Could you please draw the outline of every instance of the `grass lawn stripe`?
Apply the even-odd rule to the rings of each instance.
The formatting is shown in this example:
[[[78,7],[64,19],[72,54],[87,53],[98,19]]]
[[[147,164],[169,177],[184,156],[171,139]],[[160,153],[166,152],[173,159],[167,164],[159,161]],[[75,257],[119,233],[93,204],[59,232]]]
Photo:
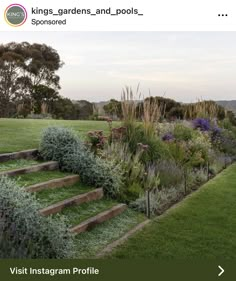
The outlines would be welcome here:
[[[85,137],[88,131],[95,130],[103,130],[106,134],[110,131],[106,121],[98,121],[76,120],[51,120],[43,119],[45,120],[29,119],[8,119],[0,118],[0,132],[5,132],[0,134],[0,153],[15,152],[28,149],[38,148],[42,131],[45,128],[52,126],[60,126],[70,128],[74,130],[79,135],[83,138]],[[113,122],[113,126],[119,126],[120,122]]]
[[[131,238],[128,241],[113,252],[113,257],[120,258],[154,258],[162,260],[195,259],[236,259],[236,210],[235,206],[236,202],[236,164],[234,164],[206,184],[188,198],[159,218],[156,219],[151,223],[142,231]]]

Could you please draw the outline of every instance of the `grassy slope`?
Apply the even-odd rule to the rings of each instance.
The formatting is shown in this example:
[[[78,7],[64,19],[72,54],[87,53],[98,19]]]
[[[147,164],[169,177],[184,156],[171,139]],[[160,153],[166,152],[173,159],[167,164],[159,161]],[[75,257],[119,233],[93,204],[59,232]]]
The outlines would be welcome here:
[[[37,148],[39,143],[41,133],[43,129],[49,126],[62,126],[72,128],[82,136],[83,136],[89,131],[98,129],[103,130],[108,133],[108,127],[107,122],[103,121],[81,121],[76,120],[72,121],[60,120],[41,120],[19,119],[0,119],[0,153],[12,152],[26,149]],[[114,122],[114,126],[119,123]]]
[[[62,211],[60,214],[66,217],[70,226],[74,226],[89,218],[94,216],[112,207],[118,203],[114,201],[107,199],[103,199],[99,200],[93,201],[79,205],[72,206],[64,209]]]
[[[43,190],[39,192],[36,193],[36,197],[41,203],[45,207],[50,205],[61,201],[72,197],[77,195],[91,191],[93,188],[87,186],[79,182],[71,186],[63,187],[62,188],[50,189]]]
[[[0,172],[5,171],[17,169],[26,167],[39,164],[39,161],[34,160],[30,160],[21,159],[17,160],[10,160],[6,162],[0,163]]]
[[[167,214],[160,218],[155,220],[141,232],[133,237],[113,253],[113,257],[124,258],[156,258],[161,260],[174,259],[193,259],[197,258],[204,259],[213,259],[217,258],[232,259],[236,259],[236,210],[235,206],[236,202],[236,164],[234,164],[205,185],[197,192],[188,198],[178,206],[170,210]]]
[[[54,171],[44,171],[36,172],[28,174],[24,174],[19,176],[16,176],[15,179],[20,186],[28,186],[33,185],[39,183],[45,182],[53,179],[57,179],[65,177],[69,175],[71,175],[71,173],[67,173],[56,170]]]

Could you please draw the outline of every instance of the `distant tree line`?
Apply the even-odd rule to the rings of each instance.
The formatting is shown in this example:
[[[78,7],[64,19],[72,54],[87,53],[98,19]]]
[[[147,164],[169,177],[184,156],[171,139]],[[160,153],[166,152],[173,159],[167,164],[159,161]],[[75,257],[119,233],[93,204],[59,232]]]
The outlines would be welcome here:
[[[158,104],[161,112],[161,118],[168,120],[173,120],[180,119],[178,120],[189,119],[194,119],[198,117],[202,117],[206,118],[208,117],[215,116],[218,120],[222,120],[226,117],[230,119],[231,123],[236,125],[236,120],[235,116],[233,112],[225,109],[223,106],[219,105],[214,101],[208,100],[210,101],[199,101],[195,103],[185,104],[176,101],[168,98],[156,96],[157,97],[149,97],[142,101],[137,101],[136,112],[136,118],[142,120],[144,113],[144,102],[148,101],[152,103]],[[111,118],[116,117],[122,120],[122,102],[114,99],[111,99],[109,103],[104,106],[104,110],[106,114],[110,116]]]
[[[85,100],[77,101],[73,101],[68,98],[65,98],[59,95],[60,85],[60,78],[57,72],[63,65],[59,55],[56,50],[51,47],[44,44],[31,44],[27,42],[18,43],[13,42],[0,45],[0,117],[11,117],[20,118],[35,115],[49,115],[53,118],[58,119],[80,119],[99,118],[97,108],[91,103]],[[191,104],[183,104],[175,101],[175,100],[162,97],[149,97],[143,100],[158,104],[162,114],[162,118],[170,120],[175,119],[191,119],[195,118],[201,114],[206,117],[210,114],[215,115],[220,121],[227,116],[232,122],[236,122],[233,112],[225,110],[222,106],[218,105],[213,101],[201,101]],[[104,113],[113,119],[122,119],[122,103],[112,98],[103,108]],[[136,117],[141,120],[144,113],[144,101],[137,101],[136,111]]]

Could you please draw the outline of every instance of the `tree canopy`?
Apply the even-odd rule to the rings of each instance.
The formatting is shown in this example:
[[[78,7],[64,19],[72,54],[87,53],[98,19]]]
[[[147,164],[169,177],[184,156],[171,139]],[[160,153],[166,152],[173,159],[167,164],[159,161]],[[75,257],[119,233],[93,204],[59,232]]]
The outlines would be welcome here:
[[[31,98],[33,102],[36,98],[32,98],[36,90],[40,88],[46,90],[47,88],[47,94],[51,93],[54,96],[56,92],[61,88],[59,84],[60,78],[56,73],[63,64],[57,51],[51,47],[44,44],[31,44],[27,42],[18,43],[12,42],[10,43],[0,45],[0,116],[4,117],[8,117],[10,113],[10,109],[13,103],[17,102],[19,104],[20,100],[23,104],[26,99]],[[40,102],[38,98],[36,102]]]

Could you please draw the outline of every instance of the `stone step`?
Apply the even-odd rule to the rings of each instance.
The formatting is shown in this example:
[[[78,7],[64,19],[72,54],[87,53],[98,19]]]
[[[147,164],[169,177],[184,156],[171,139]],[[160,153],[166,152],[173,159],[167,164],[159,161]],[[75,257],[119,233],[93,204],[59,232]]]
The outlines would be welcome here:
[[[84,203],[86,203],[92,201],[101,199],[103,196],[103,189],[101,188],[99,188],[83,194],[78,195],[68,199],[62,201],[52,205],[40,210],[40,213],[45,216],[57,213],[63,210],[64,208],[69,207],[74,205],[78,205]]]
[[[17,152],[9,153],[0,154],[0,162],[5,162],[10,160],[25,159],[32,159],[37,158],[38,154],[38,150],[36,149],[32,149],[30,150],[26,150]]]
[[[70,232],[72,232],[78,234],[84,232],[93,228],[97,225],[102,223],[122,213],[127,207],[127,205],[125,204],[118,204],[110,209],[98,214],[98,215],[95,216],[90,218],[85,221],[74,227],[70,228]]]
[[[37,192],[46,189],[51,189],[63,187],[68,186],[70,186],[78,182],[79,182],[79,175],[72,175],[61,178],[55,179],[54,179],[44,182],[32,185],[25,188],[26,191],[31,192]]]
[[[0,176],[15,176],[19,175],[24,174],[41,171],[50,170],[55,170],[59,168],[58,162],[52,161],[48,162],[47,162],[39,164],[13,170],[9,170],[1,172],[0,171]]]

